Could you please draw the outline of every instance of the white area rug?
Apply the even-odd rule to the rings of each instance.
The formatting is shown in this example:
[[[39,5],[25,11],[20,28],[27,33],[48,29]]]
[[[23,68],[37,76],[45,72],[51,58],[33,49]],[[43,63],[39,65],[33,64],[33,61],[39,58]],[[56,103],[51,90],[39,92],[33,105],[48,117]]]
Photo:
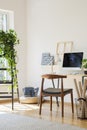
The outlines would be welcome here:
[[[7,114],[3,113],[5,114],[0,114],[0,130],[87,130],[87,129],[77,127],[70,125],[57,123],[53,123],[45,120],[35,118],[24,116],[13,114]]]

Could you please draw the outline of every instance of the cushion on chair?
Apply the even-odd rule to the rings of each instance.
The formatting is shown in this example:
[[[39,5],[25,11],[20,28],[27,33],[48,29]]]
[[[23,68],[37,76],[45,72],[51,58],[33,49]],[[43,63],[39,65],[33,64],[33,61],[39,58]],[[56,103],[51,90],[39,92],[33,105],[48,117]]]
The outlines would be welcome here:
[[[44,89],[43,92],[43,93],[52,94],[61,94],[61,89],[55,88],[46,88],[48,89]],[[66,93],[70,91],[72,91],[72,89],[64,89],[64,91],[63,89],[64,93]]]

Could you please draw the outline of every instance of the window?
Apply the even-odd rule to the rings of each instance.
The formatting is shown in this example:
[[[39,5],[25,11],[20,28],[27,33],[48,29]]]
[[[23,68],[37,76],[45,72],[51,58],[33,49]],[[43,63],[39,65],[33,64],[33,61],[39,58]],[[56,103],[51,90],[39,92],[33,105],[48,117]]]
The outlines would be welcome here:
[[[2,12],[0,12],[0,30],[2,30],[6,31],[7,29],[7,14]]]
[[[14,15],[13,11],[9,11],[0,9],[0,30],[4,30],[5,31],[9,29],[14,29]]]
[[[14,16],[12,11],[0,10],[0,30],[7,31],[9,29],[13,29],[14,27]],[[0,69],[0,80],[7,80],[5,79],[9,80],[10,76],[9,78],[9,75],[7,71],[1,71]],[[0,68],[4,68],[8,67],[7,63],[5,58],[1,58],[0,56]]]

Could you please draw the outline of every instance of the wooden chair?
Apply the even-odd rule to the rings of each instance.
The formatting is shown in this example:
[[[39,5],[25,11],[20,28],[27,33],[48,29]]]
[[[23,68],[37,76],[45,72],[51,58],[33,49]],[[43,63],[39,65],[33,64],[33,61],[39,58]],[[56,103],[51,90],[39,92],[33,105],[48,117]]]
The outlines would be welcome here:
[[[61,103],[62,115],[63,118],[64,114],[64,96],[68,94],[72,95],[71,96],[71,101],[72,109],[72,113],[74,113],[73,97],[73,90],[74,89],[70,88],[66,89],[68,88],[64,89],[63,86],[63,79],[68,77],[66,75],[62,75],[50,74],[44,74],[46,75],[42,75],[41,89],[40,96],[40,105],[39,114],[41,115],[42,104],[42,100],[44,96],[50,96],[50,111],[52,111],[52,97],[61,97]],[[53,87],[44,88],[44,83],[45,79],[48,79],[52,81]],[[56,89],[54,82],[54,78],[55,79],[61,80],[61,87],[57,87]]]

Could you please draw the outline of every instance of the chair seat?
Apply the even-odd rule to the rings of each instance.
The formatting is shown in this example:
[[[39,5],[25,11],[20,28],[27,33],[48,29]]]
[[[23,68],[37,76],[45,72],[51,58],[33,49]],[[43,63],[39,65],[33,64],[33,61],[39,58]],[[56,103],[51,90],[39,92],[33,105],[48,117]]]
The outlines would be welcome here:
[[[44,89],[43,92],[43,93],[50,94],[61,94],[61,89],[55,88],[46,88],[48,89]],[[66,94],[68,92],[72,91],[71,87],[70,89],[68,88],[64,89],[63,88],[63,93]]]

